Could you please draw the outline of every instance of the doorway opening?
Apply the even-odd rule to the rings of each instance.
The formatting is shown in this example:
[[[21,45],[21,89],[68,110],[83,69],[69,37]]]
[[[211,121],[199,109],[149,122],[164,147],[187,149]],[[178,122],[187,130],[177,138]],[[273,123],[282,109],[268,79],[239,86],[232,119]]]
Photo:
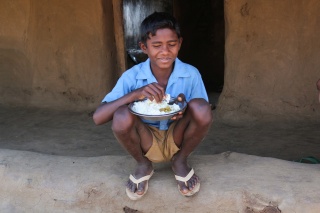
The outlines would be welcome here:
[[[156,11],[164,11],[172,13],[180,23],[183,42],[179,55],[179,59],[196,67],[200,72],[206,88],[209,95],[213,93],[220,94],[224,84],[224,64],[225,42],[224,4],[223,0],[204,0],[195,2],[191,0],[159,0],[150,2],[149,0],[123,0],[124,10],[124,23],[125,39],[127,51],[127,62],[128,68],[146,59],[145,55],[139,50],[137,37],[133,36],[139,34],[138,30],[141,22],[146,16]],[[140,12],[136,13],[138,9]]]
[[[208,93],[216,92],[220,93],[222,90],[224,82],[224,64],[225,42],[224,6],[224,1],[218,0],[204,0],[195,2],[190,0],[173,0],[173,12],[181,26],[182,35],[184,39],[179,55],[180,59],[198,68],[201,74]]]

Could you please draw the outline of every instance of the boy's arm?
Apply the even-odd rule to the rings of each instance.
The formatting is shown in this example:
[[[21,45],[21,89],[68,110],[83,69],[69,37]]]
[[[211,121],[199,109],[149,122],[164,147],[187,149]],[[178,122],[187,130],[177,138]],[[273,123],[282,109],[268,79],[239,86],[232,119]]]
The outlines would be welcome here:
[[[107,103],[107,102],[101,104],[94,113],[93,116],[94,123],[97,125],[100,125],[108,122],[111,120],[112,120],[114,112],[121,106],[124,105],[128,104],[134,101],[135,99],[135,97],[134,92],[132,92],[114,101],[110,102]]]
[[[152,100],[154,99],[158,102],[162,101],[165,95],[165,89],[158,84],[156,83],[151,83],[127,94],[116,100],[106,103],[102,103],[97,109],[93,115],[93,119],[96,125],[100,125],[108,122],[112,120],[114,112],[121,106],[126,105],[136,100],[145,98],[146,97]]]

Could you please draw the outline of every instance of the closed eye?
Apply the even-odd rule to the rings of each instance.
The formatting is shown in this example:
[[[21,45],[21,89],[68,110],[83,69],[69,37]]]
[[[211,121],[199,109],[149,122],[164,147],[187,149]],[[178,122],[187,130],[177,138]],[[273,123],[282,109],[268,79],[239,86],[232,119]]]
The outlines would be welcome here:
[[[177,42],[176,41],[172,41],[168,43],[168,46],[173,47],[177,45]]]

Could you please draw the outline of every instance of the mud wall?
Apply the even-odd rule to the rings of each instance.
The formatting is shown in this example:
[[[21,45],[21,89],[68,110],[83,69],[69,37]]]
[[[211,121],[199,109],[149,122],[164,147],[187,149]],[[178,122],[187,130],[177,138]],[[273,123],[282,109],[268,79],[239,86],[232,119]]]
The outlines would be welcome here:
[[[70,0],[66,1],[60,0],[51,1],[33,0],[17,0],[13,1],[0,1],[0,104],[11,105],[18,105],[78,110],[95,108],[101,100],[103,94],[109,90],[114,80],[113,70],[117,68],[112,1],[92,0]]]
[[[31,0],[17,0],[13,1],[0,1],[0,104],[11,106],[18,105],[77,110],[95,109],[103,97],[112,87],[119,74],[124,70],[125,62],[120,60],[123,47],[120,21],[121,23],[121,0],[106,1],[102,0],[57,0],[53,1]],[[320,2],[316,0],[277,0],[224,0],[226,37],[225,52],[225,67],[224,86],[217,109],[217,118],[229,122],[266,120],[274,118],[320,119],[320,111],[315,84],[320,77],[320,41],[318,37],[320,29]]]
[[[229,122],[265,120],[282,118],[287,119],[320,119],[320,105],[317,97],[316,82],[320,77],[320,42],[319,38],[320,30],[320,2],[316,0],[281,0],[225,0],[226,49],[225,60],[225,82],[223,92],[219,100],[218,112],[219,118]]]

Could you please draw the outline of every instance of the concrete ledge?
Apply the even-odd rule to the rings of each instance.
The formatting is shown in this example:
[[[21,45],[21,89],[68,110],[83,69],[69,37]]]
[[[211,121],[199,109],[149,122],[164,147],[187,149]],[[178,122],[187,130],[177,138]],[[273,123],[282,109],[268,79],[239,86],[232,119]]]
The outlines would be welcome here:
[[[0,150],[0,213],[27,212],[124,212],[123,207],[128,207],[145,213],[154,212],[204,212],[227,213],[231,212],[248,213],[256,213],[279,212],[286,213],[301,212],[316,213],[320,212],[320,165],[303,164],[274,159],[227,152],[218,155],[204,156],[192,156],[190,162],[201,179],[201,191],[194,198],[185,198],[180,195],[169,164],[155,164],[155,174],[150,181],[148,194],[139,201],[132,201],[125,195],[125,183],[130,172],[134,169],[135,163],[129,156],[109,156],[86,158],[45,155],[31,152],[8,150]]]

